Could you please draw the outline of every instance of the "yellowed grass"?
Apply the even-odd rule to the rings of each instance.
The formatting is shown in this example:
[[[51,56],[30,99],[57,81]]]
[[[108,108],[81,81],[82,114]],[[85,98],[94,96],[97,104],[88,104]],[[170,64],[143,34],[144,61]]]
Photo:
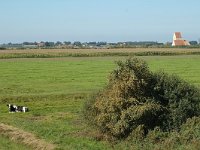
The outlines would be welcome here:
[[[53,150],[57,147],[54,144],[48,143],[45,141],[36,137],[34,134],[27,132],[24,131],[20,129],[16,128],[12,126],[6,125],[1,123],[0,126],[0,134],[1,134],[5,136],[14,141],[16,141],[22,143],[31,147],[35,150]]]
[[[110,53],[119,52],[200,52],[200,48],[198,49],[194,49],[176,48],[121,48],[117,49],[39,49],[21,50],[1,50],[0,53],[9,54],[21,54],[25,53],[30,54],[45,54],[62,53],[82,53],[80,54],[89,53],[106,52]]]

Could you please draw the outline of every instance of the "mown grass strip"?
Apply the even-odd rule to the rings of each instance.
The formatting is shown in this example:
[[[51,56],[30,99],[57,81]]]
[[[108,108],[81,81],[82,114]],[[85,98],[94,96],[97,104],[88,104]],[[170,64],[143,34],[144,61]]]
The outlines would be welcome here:
[[[16,128],[12,126],[6,125],[1,123],[0,126],[0,134],[7,137],[12,140],[15,141],[22,143],[31,147],[36,150],[42,150],[40,149],[47,150],[53,150],[57,147],[55,145],[48,143],[45,141],[41,139],[38,139],[34,134],[27,132],[24,131],[20,129]]]
[[[11,141],[10,139],[4,136],[0,135],[0,149],[3,150],[32,150],[32,148],[26,146],[18,142]]]

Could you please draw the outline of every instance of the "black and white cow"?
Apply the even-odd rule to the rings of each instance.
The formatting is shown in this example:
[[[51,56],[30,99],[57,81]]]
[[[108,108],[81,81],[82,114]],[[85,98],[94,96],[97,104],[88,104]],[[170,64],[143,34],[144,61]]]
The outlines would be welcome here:
[[[22,106],[18,106],[11,104],[6,105],[8,106],[9,110],[9,112],[12,112],[10,113],[15,112],[28,112],[29,111],[28,107]]]

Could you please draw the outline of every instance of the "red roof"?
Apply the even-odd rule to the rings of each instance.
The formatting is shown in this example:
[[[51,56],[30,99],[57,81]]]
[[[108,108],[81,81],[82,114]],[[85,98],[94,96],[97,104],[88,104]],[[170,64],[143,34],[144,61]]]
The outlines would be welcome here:
[[[183,46],[188,45],[187,41],[183,40],[174,40],[174,45],[177,46]]]
[[[175,32],[176,39],[177,38],[182,38],[181,33],[182,32]]]

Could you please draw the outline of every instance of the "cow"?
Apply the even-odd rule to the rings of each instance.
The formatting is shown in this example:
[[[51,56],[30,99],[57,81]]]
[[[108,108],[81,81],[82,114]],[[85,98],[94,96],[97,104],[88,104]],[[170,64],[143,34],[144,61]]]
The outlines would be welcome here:
[[[19,106],[11,104],[6,105],[8,106],[9,110],[10,113],[19,112],[24,112],[24,113],[29,111],[28,107],[23,106]]]

